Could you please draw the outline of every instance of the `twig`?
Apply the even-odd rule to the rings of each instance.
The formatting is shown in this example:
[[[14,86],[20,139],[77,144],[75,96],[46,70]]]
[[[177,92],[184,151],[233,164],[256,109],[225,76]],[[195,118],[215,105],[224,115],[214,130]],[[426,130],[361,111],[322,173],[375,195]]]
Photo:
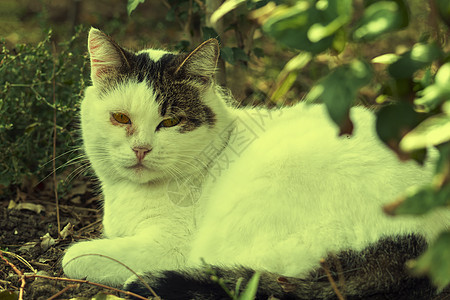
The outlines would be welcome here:
[[[26,284],[25,277],[21,271],[13,264],[6,259],[3,255],[3,251],[0,250],[0,256],[2,260],[6,262],[6,264],[10,266],[19,277],[21,281],[21,285],[19,289],[19,295],[18,300],[23,300],[24,289]]]
[[[334,280],[331,275],[330,271],[324,259],[321,259],[320,262],[321,266],[324,270],[331,285],[335,293],[339,300],[345,300],[345,298],[341,293],[338,288]]]
[[[82,229],[77,230],[78,233],[86,231],[87,229],[91,229],[90,228],[95,226],[102,222],[102,220],[98,220],[94,222],[87,225],[87,226],[80,228]]]
[[[15,258],[21,262],[25,265],[34,273],[36,273],[37,272],[29,262],[19,255],[18,254],[6,251],[2,251],[2,254],[5,254],[11,256]]]
[[[18,300],[23,300],[23,296],[24,290],[26,283],[26,279],[33,278],[41,278],[59,281],[71,282],[81,284],[79,283],[84,283],[96,286],[102,288],[111,290],[135,297],[139,299],[147,300],[148,299],[132,292],[125,291],[98,283],[91,282],[87,280],[71,279],[67,278],[55,277],[48,276],[35,274],[24,274],[12,263],[7,260],[3,255],[4,252],[0,250],[0,257],[6,264],[10,266],[19,277],[21,282],[21,285],[19,289],[19,295]],[[114,259],[110,258],[115,261],[121,264],[133,273],[141,280],[142,280],[145,286],[148,287],[151,292],[156,299],[160,299],[152,289],[143,281],[141,277],[132,270],[122,263]],[[48,299],[54,299],[69,289],[73,287],[73,285],[69,285],[59,292]],[[96,255],[108,258],[110,257],[97,254]]]
[[[57,224],[58,232],[58,236],[60,239],[61,235],[61,230],[59,210],[59,202],[57,189],[56,170],[56,136],[57,132],[56,125],[56,110],[57,112],[56,103],[56,93],[55,88],[56,84],[55,75],[55,58],[54,56],[53,59],[53,69],[52,76],[53,98],[53,106],[54,118],[53,123],[54,121],[53,128],[53,160],[52,164],[53,170],[53,174],[54,190],[56,209]],[[53,49],[53,55],[55,56],[56,54],[56,50],[54,42],[52,43]]]
[[[89,280],[72,279],[59,277],[54,277],[42,275],[32,274],[30,275],[24,275],[24,278],[42,278],[52,280],[70,282],[76,283],[83,284],[83,283],[88,284],[102,288],[107,289],[118,292],[128,295],[133,296],[140,299],[147,300],[149,300],[148,299],[132,292],[121,290],[116,288],[101,284],[93,282],[87,281]],[[64,293],[66,289],[65,288]]]
[[[331,256],[333,257],[335,265],[337,270],[339,282],[339,285],[341,289],[341,290],[345,295],[345,278],[344,273],[341,262],[340,261],[336,254],[332,254]]]
[[[51,300],[55,299],[59,296],[61,295],[68,290],[72,288],[78,287],[80,285],[78,284],[70,284],[68,285],[58,292],[52,296],[47,299],[47,300]]]
[[[73,261],[81,257],[86,256],[96,256],[103,257],[118,263],[124,267],[128,270],[139,279],[148,290],[149,290],[156,300],[161,300],[161,299],[151,287],[144,281],[142,277],[129,267],[123,263],[113,258],[106,255],[99,254],[93,253],[89,253],[91,254],[85,254],[77,256],[68,261],[63,267],[63,268]],[[116,289],[112,288],[110,288],[116,291],[121,291]],[[97,285],[99,284],[95,284],[93,285]],[[147,298],[142,298],[145,299]]]

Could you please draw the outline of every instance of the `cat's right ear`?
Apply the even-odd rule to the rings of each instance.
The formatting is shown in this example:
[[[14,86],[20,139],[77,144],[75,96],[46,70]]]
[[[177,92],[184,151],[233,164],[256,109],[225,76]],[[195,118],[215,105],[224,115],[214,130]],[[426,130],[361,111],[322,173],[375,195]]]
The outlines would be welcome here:
[[[129,61],[126,56],[126,50],[123,49],[107,35],[98,29],[91,28],[88,38],[88,50],[90,55],[91,77],[94,86],[99,87],[103,87],[109,82],[130,67]]]

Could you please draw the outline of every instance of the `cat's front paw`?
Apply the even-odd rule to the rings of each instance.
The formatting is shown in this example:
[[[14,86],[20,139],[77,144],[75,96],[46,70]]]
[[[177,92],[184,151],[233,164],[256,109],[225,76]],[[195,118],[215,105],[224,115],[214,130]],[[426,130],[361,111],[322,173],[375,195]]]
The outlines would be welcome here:
[[[111,245],[107,245],[107,240],[98,240],[82,242],[75,244],[68,249],[62,261],[62,265],[65,275],[71,278],[84,279],[91,281],[117,286],[121,286],[131,274],[131,272],[117,262],[107,257],[111,257],[120,260],[111,253]]]

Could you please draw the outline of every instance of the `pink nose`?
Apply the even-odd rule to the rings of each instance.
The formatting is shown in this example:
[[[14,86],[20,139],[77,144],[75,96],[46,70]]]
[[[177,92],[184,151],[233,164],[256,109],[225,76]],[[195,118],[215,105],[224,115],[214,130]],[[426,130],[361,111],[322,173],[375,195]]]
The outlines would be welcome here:
[[[139,161],[143,160],[146,155],[152,150],[151,147],[135,147],[131,149],[135,152],[135,154]]]

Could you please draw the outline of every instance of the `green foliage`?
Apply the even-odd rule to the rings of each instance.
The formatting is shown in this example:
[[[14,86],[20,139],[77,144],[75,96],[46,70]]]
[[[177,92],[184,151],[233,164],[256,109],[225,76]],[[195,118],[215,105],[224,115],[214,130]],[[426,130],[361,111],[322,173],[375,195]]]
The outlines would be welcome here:
[[[144,0],[128,0],[127,7],[127,12],[130,17],[131,14],[136,8],[140,3],[144,3],[146,1]]]
[[[403,158],[406,154],[401,151],[399,145],[405,133],[411,131],[414,127],[418,125],[423,118],[422,115],[415,111],[413,105],[407,102],[399,102],[381,108],[377,113],[376,129],[379,137],[384,143]]]
[[[407,8],[403,0],[396,1],[380,1],[372,3],[366,8],[362,17],[357,24],[352,34],[353,39],[356,41],[367,41],[376,39],[382,34],[390,32],[406,27],[409,22],[409,16]]]
[[[449,249],[450,241],[450,231],[446,231],[441,234],[429,250],[422,256],[416,261],[412,263],[413,271],[419,274],[425,274],[429,273],[438,287],[443,288],[450,284],[450,278],[449,274],[450,266],[450,253]]]
[[[310,52],[316,54],[322,52],[331,47],[335,38],[340,38],[341,36],[337,34],[344,24],[349,23],[352,12],[352,1],[348,0],[334,1],[319,1],[306,0],[299,1],[293,6],[282,5],[277,8],[275,13],[263,24],[263,30],[279,42],[285,45],[296,49]]]
[[[238,300],[251,300],[255,299],[255,298],[257,291],[260,275],[258,272],[256,272],[249,281],[247,285],[245,290],[239,296]]]
[[[419,43],[414,45],[410,51],[408,51],[399,57],[399,59],[394,62],[389,64],[388,71],[393,78],[398,79],[402,79],[411,78],[415,72],[429,65],[434,61],[442,57],[442,51],[435,43],[425,44]]]
[[[436,189],[428,186],[424,188],[418,190],[405,197],[399,206],[395,208],[395,213],[398,214],[421,215],[437,207],[446,205],[450,205],[450,185],[446,185],[441,189]]]
[[[393,215],[402,214],[422,215],[438,207],[450,207],[450,68],[448,47],[443,47],[438,39],[429,41],[425,38],[419,41],[403,54],[399,55],[392,53],[381,55],[370,61],[362,56],[347,63],[340,63],[335,67],[312,88],[306,98],[310,101],[321,101],[325,103],[331,118],[340,128],[342,133],[351,133],[352,125],[349,115],[349,109],[353,104],[360,89],[367,85],[380,86],[378,99],[388,100],[391,104],[383,107],[378,111],[376,129],[380,139],[402,159],[414,159],[420,163],[424,162],[428,147],[435,146],[439,152],[439,160],[433,182],[404,197],[400,202],[385,209]],[[409,27],[409,8],[404,0],[376,1],[365,1],[366,6],[361,16],[355,22],[350,2],[345,0],[328,0],[310,1],[304,0],[292,5],[279,5],[263,21],[263,30],[281,44],[316,55],[311,59],[312,63],[319,53],[326,51],[333,53],[345,52],[346,47],[362,47],[363,43],[370,41],[374,43],[387,34]],[[428,272],[438,286],[442,288],[450,283],[450,266],[443,262],[449,260],[450,239],[448,233],[444,233],[438,241],[419,259],[415,268],[419,272]],[[450,8],[447,1],[436,0],[433,4],[439,13],[429,17],[436,19],[440,17],[442,22],[435,27],[435,36],[439,36],[443,24],[449,24]],[[298,69],[284,75],[284,82],[279,82],[271,100],[275,100],[286,93],[286,86],[291,86],[298,73]],[[371,64],[385,64],[387,72],[382,75],[384,80],[380,83],[374,81],[381,75],[373,76]]]
[[[25,176],[35,175],[40,180],[51,173],[51,164],[53,149],[54,109],[56,109],[56,155],[59,156],[76,145],[76,136],[75,132],[78,104],[87,77],[85,72],[87,57],[84,51],[85,38],[83,30],[79,29],[72,39],[58,45],[52,45],[50,32],[45,40],[36,45],[19,45],[11,51],[3,44],[0,59],[0,151],[2,155],[0,162],[0,185],[20,184]],[[62,156],[57,165],[63,164],[68,156]],[[79,46],[80,40],[84,47]]]
[[[353,126],[351,122],[345,122],[349,120],[349,110],[353,103],[359,89],[363,86],[369,83],[372,78],[373,74],[371,66],[365,62],[359,60],[355,60],[349,64],[340,66],[336,68],[328,75],[319,81],[319,83],[312,88],[306,99],[308,101],[315,101],[320,99],[325,103],[329,115],[336,124],[341,124],[341,130],[340,134],[352,134]],[[347,84],[342,84],[344,82]]]
[[[440,68],[436,74],[435,78],[435,82],[428,85],[423,90],[419,92],[417,97],[414,102],[418,106],[420,106],[423,110],[430,111],[435,109],[442,105],[446,100],[450,99],[450,63],[446,63]],[[446,113],[450,116],[450,109],[448,109]]]

